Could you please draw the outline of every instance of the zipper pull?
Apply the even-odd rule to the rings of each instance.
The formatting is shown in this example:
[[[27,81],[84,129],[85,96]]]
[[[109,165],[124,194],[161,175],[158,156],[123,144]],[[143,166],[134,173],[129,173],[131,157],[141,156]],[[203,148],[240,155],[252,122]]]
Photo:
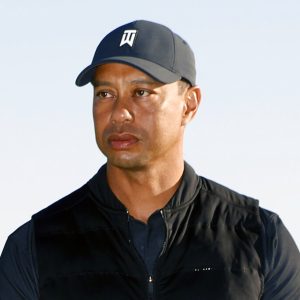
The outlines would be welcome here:
[[[153,295],[154,291],[153,282],[154,281],[152,276],[150,275],[148,278],[148,293],[149,299],[153,299]]]

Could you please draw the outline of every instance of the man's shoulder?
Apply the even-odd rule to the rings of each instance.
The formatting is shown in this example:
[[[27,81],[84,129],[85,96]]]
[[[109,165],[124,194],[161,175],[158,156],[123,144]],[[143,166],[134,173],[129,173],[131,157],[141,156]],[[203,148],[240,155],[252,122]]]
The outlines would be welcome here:
[[[21,253],[27,252],[31,244],[31,242],[26,242],[31,240],[32,230],[32,221],[28,221],[22,225],[9,235],[9,236],[6,243],[6,247],[8,247],[11,249],[15,248],[16,249]]]
[[[70,210],[74,207],[78,205],[88,197],[89,193],[88,185],[84,184],[83,186],[74,191],[45,208],[33,215],[33,220],[43,219],[45,218],[54,217]]]
[[[101,183],[105,179],[106,173],[106,165],[103,165],[95,175],[79,188],[72,192],[66,196],[53,203],[47,207],[33,215],[33,219],[43,218],[43,220],[46,216],[51,217],[55,217],[55,215],[62,214],[71,210],[75,207],[81,204],[86,198],[90,199],[92,194],[94,194],[92,187],[93,185],[97,185]]]
[[[212,180],[201,176],[202,184],[201,192],[207,193],[209,197],[219,201],[224,202],[231,206],[238,208],[245,208],[253,212],[258,213],[259,204],[258,200],[246,195],[240,193],[234,190]]]

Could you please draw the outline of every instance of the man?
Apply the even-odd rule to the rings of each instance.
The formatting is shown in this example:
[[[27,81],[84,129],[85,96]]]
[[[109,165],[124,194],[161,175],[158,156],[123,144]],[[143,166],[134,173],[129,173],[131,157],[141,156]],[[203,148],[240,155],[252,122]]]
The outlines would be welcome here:
[[[165,299],[235,299],[239,300],[270,299],[300,299],[300,254],[291,237],[277,215],[259,207],[257,201],[239,194],[196,174],[183,158],[183,139],[185,127],[194,117],[200,103],[200,91],[195,81],[196,76],[193,52],[185,41],[165,26],[147,21],[136,21],[117,28],[106,36],[98,46],[91,64],[81,72],[76,81],[77,85],[81,86],[91,82],[94,89],[93,113],[97,145],[107,158],[107,164],[101,167],[98,173],[81,188],[33,216],[31,221],[21,227],[9,237],[1,257],[0,270],[0,299],[65,299]]]

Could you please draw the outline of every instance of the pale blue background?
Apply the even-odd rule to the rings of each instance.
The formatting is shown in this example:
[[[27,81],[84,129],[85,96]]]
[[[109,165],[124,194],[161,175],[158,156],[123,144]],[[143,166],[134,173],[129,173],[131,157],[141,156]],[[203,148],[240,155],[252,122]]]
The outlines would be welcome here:
[[[300,208],[300,145],[299,141],[300,121],[300,86],[299,82],[300,58],[300,8],[299,1],[284,0],[246,1],[237,0],[215,1],[157,1],[92,1],[37,1],[32,0],[20,1],[0,0],[0,102],[1,157],[0,161],[0,251],[9,234],[28,219],[34,213],[84,184],[97,170],[105,160],[98,150],[94,141],[93,126],[91,113],[92,93],[91,85],[78,89],[74,84],[76,76],[90,61],[100,39],[111,30],[128,21],[144,18],[165,24],[184,37],[194,49],[197,60],[198,81],[203,93],[203,100],[199,113],[187,130],[185,149],[185,158],[201,174],[243,193],[259,199],[262,207],[278,212],[300,246],[299,212]]]

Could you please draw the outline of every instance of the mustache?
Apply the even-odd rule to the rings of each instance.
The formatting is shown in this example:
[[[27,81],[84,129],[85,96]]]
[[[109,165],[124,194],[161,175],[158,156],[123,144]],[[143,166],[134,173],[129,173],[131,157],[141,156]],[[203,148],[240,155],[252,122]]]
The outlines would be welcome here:
[[[117,134],[118,135],[125,133],[131,135],[140,140],[144,138],[147,134],[146,131],[140,128],[137,128],[133,126],[130,124],[118,124],[114,125],[111,125],[105,128],[103,132],[103,136],[106,141],[110,136]]]

